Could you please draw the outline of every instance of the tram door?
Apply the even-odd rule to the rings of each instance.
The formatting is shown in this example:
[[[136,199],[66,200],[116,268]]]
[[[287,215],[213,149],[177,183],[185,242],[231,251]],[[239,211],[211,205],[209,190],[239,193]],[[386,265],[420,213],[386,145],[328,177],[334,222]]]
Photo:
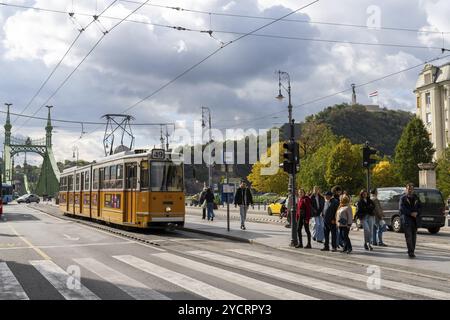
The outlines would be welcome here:
[[[136,203],[137,173],[137,163],[125,163],[125,175],[124,208],[123,222],[130,223],[136,223],[136,209],[137,201]]]

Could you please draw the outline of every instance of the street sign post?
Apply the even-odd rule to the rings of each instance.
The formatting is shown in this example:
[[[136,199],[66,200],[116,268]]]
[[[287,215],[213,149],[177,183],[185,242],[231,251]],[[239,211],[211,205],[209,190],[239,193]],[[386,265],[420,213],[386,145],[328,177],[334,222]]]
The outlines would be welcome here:
[[[224,151],[223,157],[226,175],[226,176],[227,185],[222,186],[224,188],[226,187],[228,192],[226,192],[227,208],[227,230],[229,233],[230,229],[230,218],[229,195],[230,193],[234,194],[234,185],[232,185],[228,184],[229,180],[228,178],[229,168],[229,164],[233,164],[234,160],[234,152],[230,151]],[[223,189],[224,194],[225,193],[225,189]],[[232,190],[229,189],[232,188]]]

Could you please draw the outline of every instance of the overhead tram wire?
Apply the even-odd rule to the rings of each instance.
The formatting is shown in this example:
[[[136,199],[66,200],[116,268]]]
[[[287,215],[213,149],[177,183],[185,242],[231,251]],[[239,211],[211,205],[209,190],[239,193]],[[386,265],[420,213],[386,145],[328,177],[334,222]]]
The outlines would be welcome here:
[[[108,30],[102,34],[102,35],[99,39],[74,69],[62,82],[56,89],[49,97],[31,116],[35,116],[43,107],[45,107],[48,103],[59,91],[67,82],[79,68],[95,49],[101,42],[105,37],[108,34],[112,31],[122,23],[129,17],[132,15],[145,5],[149,0],[147,0],[127,15],[126,17],[122,18],[119,22],[114,25]],[[22,124],[20,128],[24,125],[30,120],[28,119]]]
[[[83,32],[90,27],[90,25],[94,23],[98,18],[99,17],[117,2],[119,0],[114,0],[111,4],[106,7],[99,15],[94,16],[93,20],[88,23],[85,27],[81,27],[78,34],[72,42],[62,57],[58,62],[44,81],[41,85],[37,91],[26,105],[24,109],[19,114],[23,114],[30,106],[35,99],[37,97],[48,82],[56,71],[60,66],[62,62],[66,57],[80,37]],[[72,18],[73,18],[73,13],[66,13]],[[19,118],[17,117],[13,120],[13,124]]]
[[[289,22],[311,24],[335,26],[358,28],[379,31],[377,30],[398,31],[419,33],[440,34],[450,34],[450,31],[428,30],[410,28],[394,27],[383,27],[375,28],[364,25],[345,23],[306,20],[294,19],[283,19],[280,21]],[[188,12],[216,16],[222,16],[236,18],[254,19],[263,20],[277,20],[273,17],[268,17],[249,15],[204,11],[185,8],[149,3],[145,4],[149,6],[175,10],[181,12]],[[33,10],[49,12],[53,13],[68,14],[69,12],[61,10],[51,9],[15,4],[0,2],[0,6],[20,8],[21,9],[33,9]],[[122,2],[141,4],[142,2],[127,0],[119,0]],[[76,15],[87,16],[92,16],[91,14],[83,13],[76,13]],[[119,20],[121,18],[103,16],[103,18]],[[127,20],[128,22],[144,23],[146,22],[139,21]]]
[[[52,118],[51,120],[52,122],[69,123],[75,124],[94,125],[106,125],[106,122],[100,122],[88,121],[78,120],[56,119]],[[171,122],[166,122],[162,123],[132,123],[133,126],[152,126],[171,125],[175,125],[175,123]],[[40,117],[28,115],[23,114],[13,113],[10,112],[10,115],[31,119],[47,121],[48,119],[45,117]],[[0,113],[5,114],[7,114],[7,111],[0,110]],[[71,127],[74,128],[76,127]]]
[[[431,49],[435,50],[448,51],[449,49],[442,47],[395,43],[379,43],[342,40],[333,40],[329,39],[313,38],[290,36],[271,34],[255,34],[250,35],[256,37],[262,37],[276,39],[280,39],[298,41],[307,41],[329,43],[333,43],[355,45],[375,46],[384,47],[404,48],[415,49]],[[244,35],[244,32],[223,30],[215,30],[197,29],[180,26],[168,25],[136,20],[125,19],[125,21],[140,24],[164,28],[167,28],[180,31],[204,33],[208,34],[215,39],[213,35],[215,33],[238,35]],[[69,14],[69,12],[49,9],[38,8],[23,6],[17,6],[23,8],[32,9],[54,13]],[[108,19],[121,20],[121,18],[108,16],[104,16],[101,18]],[[450,34],[450,32],[444,32],[438,31],[434,32],[429,33]],[[91,16],[90,14],[82,13],[77,13],[74,15]],[[141,3],[136,1],[128,1],[120,0],[124,2]],[[413,29],[399,29],[402,30],[408,30],[413,31]],[[274,18],[269,18],[267,19],[272,20]],[[416,30],[415,31],[420,32],[420,30]],[[266,19],[264,17],[259,17]],[[0,3],[0,5],[4,3]]]
[[[121,112],[123,113],[127,112],[158,93],[197,67],[231,44],[236,42],[252,34],[273,24],[295,13],[316,3],[321,0],[314,0],[306,5],[299,8],[281,17],[274,21],[268,23],[235,39],[224,44],[220,47],[212,52],[201,60],[185,70],[179,74],[177,76],[160,87],[144,98],[140,100]],[[96,129],[90,132],[85,135],[86,136],[98,130],[100,128],[96,128]],[[81,140],[84,136],[77,139],[77,141]]]
[[[363,87],[376,82],[381,81],[385,79],[417,68],[432,62],[444,59],[450,57],[450,54],[441,57],[437,57],[423,62],[419,64],[403,69],[372,80],[356,85],[355,88]],[[216,129],[230,129],[260,120],[264,120],[268,118],[285,112],[285,109],[275,112],[259,117],[251,119],[248,119],[243,122],[241,122],[232,126],[226,127],[219,127]],[[337,92],[314,99],[308,101],[298,105],[292,107],[297,108],[310,104],[314,103],[348,92],[352,90],[352,88],[348,88]],[[219,120],[215,122],[222,122]]]
[[[335,26],[348,27],[373,30],[378,30],[399,31],[410,32],[423,33],[450,34],[450,31],[440,31],[415,29],[411,28],[389,27],[385,27],[373,28],[366,25],[362,25],[345,23],[330,22],[314,21],[295,19],[283,19],[280,21],[286,22],[290,22],[312,24]],[[153,3],[149,3],[147,6],[157,7],[167,9],[169,9],[181,12],[188,12],[201,14],[213,16],[220,16],[236,18],[254,19],[265,20],[275,20],[278,18],[271,17],[267,17],[250,15],[236,14],[232,13],[214,12],[198,10],[191,9],[187,8],[170,6],[157,4]],[[139,3],[141,2],[130,0],[120,0],[121,2],[134,3]]]

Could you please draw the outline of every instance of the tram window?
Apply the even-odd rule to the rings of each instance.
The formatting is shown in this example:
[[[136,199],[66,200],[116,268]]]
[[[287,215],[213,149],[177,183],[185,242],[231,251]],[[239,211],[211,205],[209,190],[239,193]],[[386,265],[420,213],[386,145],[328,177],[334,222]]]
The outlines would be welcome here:
[[[140,171],[140,185],[141,189],[148,189],[149,185],[149,170],[148,161],[143,161],[141,162]]]
[[[117,165],[117,173],[116,188],[123,189],[123,165]]]
[[[137,164],[135,163],[128,163],[130,164],[126,164],[126,189],[136,189],[137,183],[137,178],[136,180],[137,174]]]
[[[89,188],[90,176],[89,171],[86,171],[84,174],[85,178],[84,185],[84,190],[89,190]]]
[[[94,169],[93,172],[93,189],[98,189],[98,169]]]
[[[152,162],[150,166],[150,179],[151,191],[183,191],[183,166],[174,164],[169,162]]]
[[[80,189],[80,174],[76,174],[75,190],[75,191],[79,191]]]
[[[117,169],[116,165],[110,167],[110,188],[116,188],[116,175]]]
[[[71,175],[69,176],[68,177],[68,191],[73,191],[73,176]]]
[[[101,168],[100,170],[99,168],[99,187],[100,189],[104,189],[105,185],[104,187],[104,182],[105,168]]]

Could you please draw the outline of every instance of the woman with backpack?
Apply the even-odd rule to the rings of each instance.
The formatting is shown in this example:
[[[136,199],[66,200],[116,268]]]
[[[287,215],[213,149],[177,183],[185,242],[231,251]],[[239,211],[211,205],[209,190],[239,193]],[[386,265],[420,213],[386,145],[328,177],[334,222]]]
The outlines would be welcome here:
[[[349,254],[352,252],[352,245],[349,237],[349,233],[352,223],[353,223],[352,210],[349,197],[344,194],[340,201],[340,205],[336,214],[336,220],[338,228],[339,228],[340,234],[344,243],[342,252]]]

